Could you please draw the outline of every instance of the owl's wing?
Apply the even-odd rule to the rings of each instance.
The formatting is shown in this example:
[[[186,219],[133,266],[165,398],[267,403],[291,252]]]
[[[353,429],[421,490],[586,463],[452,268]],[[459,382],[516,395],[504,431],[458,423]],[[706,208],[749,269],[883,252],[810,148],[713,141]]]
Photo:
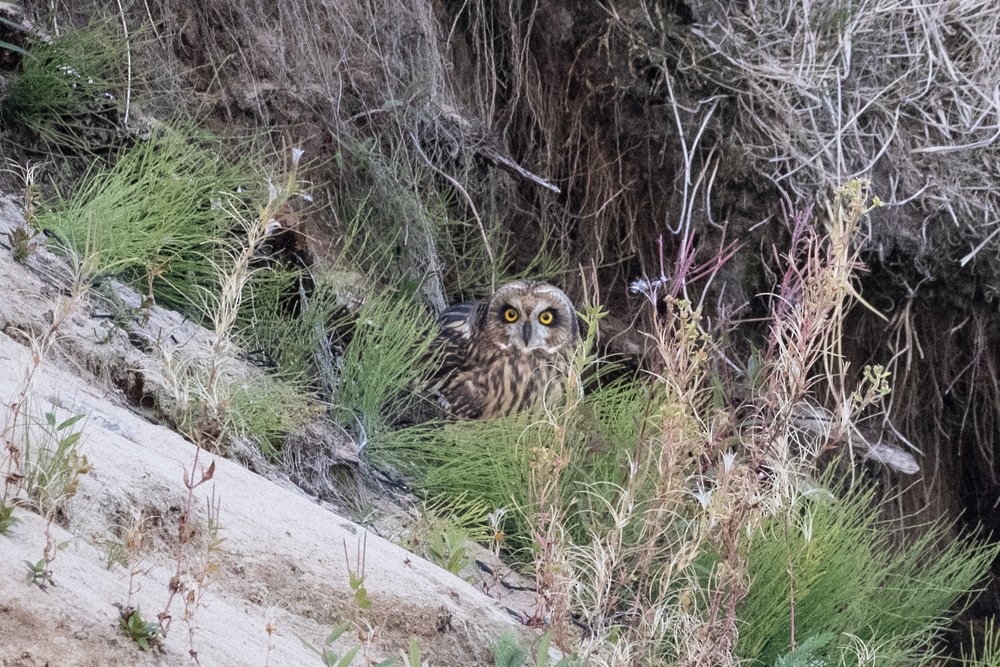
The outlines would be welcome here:
[[[476,302],[468,302],[454,305],[445,310],[439,317],[440,335],[446,339],[457,344],[464,344],[470,340],[472,328],[472,324],[476,318],[480,303]]]
[[[475,302],[457,304],[447,309],[439,316],[436,343],[438,358],[438,367],[432,375],[429,388],[438,395],[438,401],[447,413],[462,414],[478,399],[472,395],[461,377],[470,364],[469,354],[473,325],[481,304]]]
[[[441,354],[439,370],[435,375],[437,380],[447,382],[449,377],[467,364],[473,323],[479,304],[474,302],[457,304],[447,309],[440,315],[438,323],[439,327],[437,341]]]

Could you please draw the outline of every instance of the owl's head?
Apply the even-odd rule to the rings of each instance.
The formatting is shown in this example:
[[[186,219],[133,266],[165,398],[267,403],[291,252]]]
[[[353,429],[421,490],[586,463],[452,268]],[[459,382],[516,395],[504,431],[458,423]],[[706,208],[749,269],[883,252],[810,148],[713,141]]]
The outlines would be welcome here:
[[[576,344],[579,334],[576,312],[570,300],[562,290],[546,283],[530,281],[516,281],[500,288],[489,301],[486,311],[479,314],[482,327],[490,338],[504,349],[525,351],[540,349],[552,354],[569,350]]]

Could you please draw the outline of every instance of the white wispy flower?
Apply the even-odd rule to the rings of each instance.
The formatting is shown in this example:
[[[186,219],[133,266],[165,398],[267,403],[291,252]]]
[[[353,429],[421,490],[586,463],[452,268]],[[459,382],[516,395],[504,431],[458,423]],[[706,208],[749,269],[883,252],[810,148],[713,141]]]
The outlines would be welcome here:
[[[495,511],[488,514],[488,520],[492,528],[497,529],[508,511],[507,507],[498,507]]]
[[[811,542],[813,535],[814,529],[813,516],[811,512],[803,518],[801,528],[803,536],[806,542]]]
[[[643,294],[650,298],[654,298],[661,288],[665,287],[669,281],[666,275],[662,275],[656,279],[651,279],[644,277],[633,280],[629,285],[629,291],[633,294]]]
[[[698,502],[702,507],[703,509],[707,509],[711,503],[712,495],[712,490],[706,490],[702,489],[692,494]]]
[[[268,222],[265,229],[265,237],[269,237],[277,233],[282,227],[281,223],[276,220],[277,219],[271,218]]]

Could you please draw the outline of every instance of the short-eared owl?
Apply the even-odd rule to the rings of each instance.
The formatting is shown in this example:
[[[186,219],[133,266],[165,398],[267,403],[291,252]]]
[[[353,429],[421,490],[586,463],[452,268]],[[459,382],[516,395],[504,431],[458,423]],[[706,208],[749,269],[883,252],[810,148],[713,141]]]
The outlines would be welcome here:
[[[434,379],[434,386],[444,399],[448,413],[454,417],[466,419],[487,418],[504,415],[539,404],[543,398],[558,394],[569,368],[570,358],[579,338],[577,317],[571,301],[562,290],[542,282],[518,281],[502,286],[488,301],[457,304],[441,314],[438,340],[443,349],[441,365]]]

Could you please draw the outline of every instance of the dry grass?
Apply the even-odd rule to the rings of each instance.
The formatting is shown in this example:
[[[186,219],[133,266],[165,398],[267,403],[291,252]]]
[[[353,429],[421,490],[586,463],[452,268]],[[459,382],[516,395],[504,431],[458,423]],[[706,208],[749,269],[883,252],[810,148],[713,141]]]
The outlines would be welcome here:
[[[277,7],[261,2],[233,3],[222,0],[196,5],[166,1],[150,4],[164,44],[177,36],[197,45],[194,52],[178,54],[207,66],[189,73],[206,90],[206,102],[218,101],[220,112],[244,111],[264,126],[276,118],[312,154],[328,159],[319,175],[323,185],[315,194],[322,204],[333,206],[340,220],[326,227],[340,234],[371,198],[379,203],[371,211],[365,228],[385,245],[396,249],[392,272],[419,283],[422,296],[437,311],[447,306],[445,276],[480,261],[482,245],[492,246],[501,216],[495,200],[483,201],[473,178],[475,147],[486,132],[470,125],[456,110],[461,106],[448,79],[442,29],[430,6],[421,0],[375,2],[369,5],[319,4],[296,0]],[[447,213],[459,223],[456,231],[476,230],[479,245],[465,261],[463,253],[441,245],[442,213],[435,201],[448,201],[463,188],[467,195]],[[490,249],[484,279],[487,286],[499,273]],[[214,27],[226,26],[218,37]],[[179,55],[167,48],[168,58]]]
[[[821,438],[797,428],[793,408],[830,385],[844,387],[844,369],[836,364],[837,350],[857,268],[855,238],[866,211],[864,186],[857,182],[837,195],[828,211],[829,236],[819,237],[804,214],[790,219],[802,243],[786,259],[787,272],[772,315],[770,347],[762,354],[759,381],[746,408],[734,413],[720,407],[713,385],[718,345],[700,329],[700,315],[686,302],[667,298],[667,315],[651,317],[650,337],[657,351],[656,386],[663,388],[663,399],[653,403],[649,429],[636,445],[625,484],[605,509],[621,529],[598,535],[569,550],[562,589],[583,609],[592,636],[583,652],[597,664],[638,664],[665,658],[678,665],[736,665],[737,607],[749,589],[746,536],[769,517],[784,516],[815,472],[819,455],[831,445],[830,433]],[[843,404],[840,414],[849,422],[882,394],[860,391],[864,398]],[[654,283],[647,287],[654,312],[665,288]]]
[[[959,260],[963,267],[983,252],[980,268],[990,272],[1000,249],[993,221],[1000,207],[986,164],[992,161],[1000,134],[1000,102],[995,93],[1000,80],[1000,20],[989,0],[961,3],[935,2],[920,4],[890,0],[854,4],[812,2],[757,2],[742,11],[719,11],[706,4],[698,26],[673,46],[665,36],[678,34],[668,21],[647,5],[644,20],[621,24],[664,74],[663,87],[674,77],[692,89],[720,96],[725,114],[719,120],[731,126],[726,139],[763,169],[763,175],[794,200],[809,201],[832,185],[860,177],[869,178],[887,206],[867,227],[868,239],[883,260],[898,247],[908,254],[937,265]]]
[[[901,489],[896,513],[909,525],[946,515],[997,527],[983,498],[995,498],[1000,483],[996,465],[996,419],[1000,382],[995,361],[996,308],[1000,238],[995,222],[1000,204],[991,176],[998,149],[1000,22],[992,2],[920,3],[878,0],[858,3],[794,2],[692,3],[697,23],[688,26],[649,2],[630,14],[609,8],[614,35],[645,63],[647,79],[635,75],[625,86],[637,94],[641,84],[664,103],[664,115],[678,117],[682,193],[704,173],[705,206],[696,211],[694,226],[704,241],[720,222],[750,242],[729,276],[720,276],[732,307],[742,306],[741,290],[753,289],[756,265],[774,266],[772,257],[753,260],[754,231],[766,233],[765,250],[775,236],[766,206],[731,201],[733,179],[741,174],[726,165],[742,164],[790,201],[816,203],[832,185],[856,177],[868,178],[885,205],[864,221],[862,256],[876,271],[863,287],[866,298],[892,321],[888,325],[865,310],[848,319],[849,341],[842,349],[850,377],[860,378],[864,363],[884,364],[893,378],[885,414],[864,424],[894,446],[919,457],[924,473],[919,480],[886,473],[887,483]],[[835,386],[822,404],[836,415],[846,396]],[[761,226],[744,214],[758,212]],[[765,291],[772,278],[756,283]]]

